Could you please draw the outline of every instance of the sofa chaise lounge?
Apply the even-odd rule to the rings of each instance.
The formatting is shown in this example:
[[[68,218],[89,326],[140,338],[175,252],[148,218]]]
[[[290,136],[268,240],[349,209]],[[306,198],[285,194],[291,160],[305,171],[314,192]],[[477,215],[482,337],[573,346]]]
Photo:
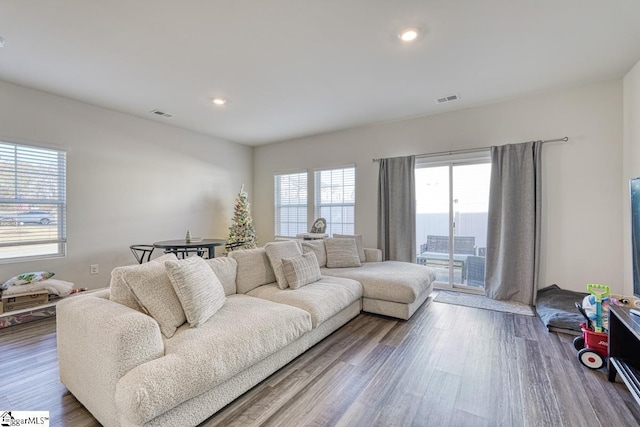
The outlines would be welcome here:
[[[371,312],[408,319],[432,292],[433,270],[410,263],[381,262],[378,250],[358,251],[365,261],[361,267],[330,267],[336,261],[336,252],[318,242],[301,249],[296,241],[269,243],[262,248],[232,252],[228,257],[204,260],[195,256],[179,262],[173,255],[166,255],[140,265],[120,267],[113,271],[110,289],[59,302],[57,310],[57,340],[61,382],[104,426],[142,426],[197,425],[359,314],[364,304]],[[203,308],[193,309],[202,299],[201,294],[183,296],[185,288],[212,289],[200,284],[214,279],[220,289],[214,297],[216,311],[207,318],[201,317]],[[314,281],[298,287],[301,270],[291,269],[291,264],[313,261]],[[289,279],[290,288],[278,282]],[[354,245],[355,239],[343,239]],[[185,279],[188,286],[179,285]]]

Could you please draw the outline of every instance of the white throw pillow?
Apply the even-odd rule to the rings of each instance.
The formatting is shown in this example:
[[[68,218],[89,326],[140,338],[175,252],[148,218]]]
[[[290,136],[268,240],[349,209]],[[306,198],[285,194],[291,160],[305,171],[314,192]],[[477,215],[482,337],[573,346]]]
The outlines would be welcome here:
[[[184,311],[187,321],[191,327],[196,327],[207,321],[211,317],[225,304],[226,298],[224,289],[220,281],[206,261],[198,256],[193,256],[183,260],[166,261],[165,265],[167,273]]]
[[[282,260],[283,270],[290,288],[297,289],[308,284],[315,282],[321,279],[321,273],[317,258],[313,252],[309,252],[294,258],[283,258]]]
[[[233,259],[237,262],[236,275],[236,283],[237,293],[241,294],[245,294],[258,287],[267,284],[275,282],[276,278],[268,256],[264,248],[257,248],[255,249],[237,250],[229,253],[228,257]]]
[[[298,242],[291,240],[285,241],[271,242],[266,244],[264,248],[271,264],[271,266],[275,274],[276,280],[280,289],[285,289],[289,286],[282,268],[282,258],[292,258],[303,254],[298,243]]]
[[[124,272],[129,270],[131,268],[136,268],[136,265],[116,268],[112,270],[110,284],[110,300],[129,307],[140,312],[145,312],[138,302],[138,301],[127,284],[124,279]],[[148,262],[154,262],[164,264],[165,261],[170,260],[175,260],[176,256],[173,254],[165,254]]]
[[[356,242],[359,258],[361,263],[365,262],[366,258],[363,243],[363,239],[361,234],[354,235],[334,234],[333,233],[333,238],[351,238],[356,240]]]
[[[173,336],[177,328],[186,322],[186,318],[182,306],[174,290],[165,268],[164,262],[159,262],[160,258],[153,261],[131,266],[118,267],[113,270],[112,277],[124,283],[129,289],[142,310],[157,321],[163,334],[169,338]],[[170,255],[172,259],[176,259],[174,255]]]
[[[330,239],[325,239],[325,244],[327,255],[327,268],[333,268],[360,267],[361,265],[357,247],[356,240],[352,238],[332,238]]]
[[[6,290],[11,286],[28,284],[45,280],[52,277],[56,274],[52,272],[42,271],[38,271],[36,272],[23,273],[7,280],[0,285],[0,290]]]

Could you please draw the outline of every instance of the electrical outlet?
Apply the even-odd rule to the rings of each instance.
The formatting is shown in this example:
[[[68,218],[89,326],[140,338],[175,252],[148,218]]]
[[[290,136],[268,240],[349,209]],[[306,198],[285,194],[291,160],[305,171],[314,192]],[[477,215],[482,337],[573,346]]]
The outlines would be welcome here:
[[[94,264],[90,265],[90,274],[93,275],[97,275],[99,272],[99,265],[97,264]]]

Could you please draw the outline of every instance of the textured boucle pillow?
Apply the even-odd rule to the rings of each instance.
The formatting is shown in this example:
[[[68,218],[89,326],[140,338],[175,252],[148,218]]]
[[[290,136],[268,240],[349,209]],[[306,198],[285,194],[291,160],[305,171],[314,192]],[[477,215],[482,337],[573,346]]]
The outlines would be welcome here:
[[[186,322],[185,313],[169,278],[164,263],[155,261],[132,266],[118,267],[112,271],[112,277],[117,277],[128,287],[141,309],[156,320],[160,327],[162,334],[169,338],[173,336],[177,328]]]
[[[333,238],[351,238],[356,240],[356,244],[360,261],[362,263],[366,261],[366,258],[363,243],[363,239],[361,234],[354,235],[334,234],[333,233]]]
[[[317,259],[318,263],[320,267],[325,267],[327,258],[325,244],[323,239],[316,240],[302,241],[302,249],[303,253],[313,252]]]
[[[264,248],[255,248],[257,249],[238,250],[230,252],[227,257],[234,259],[237,263],[236,274],[236,283],[237,293],[245,294],[262,285],[275,282],[276,278],[269,259]]]
[[[293,289],[297,289],[308,284],[315,282],[321,279],[320,267],[317,258],[313,252],[309,252],[293,258],[283,258],[282,261],[283,271],[286,277],[289,287]]]
[[[127,284],[124,279],[124,272],[137,267],[136,265],[116,268],[111,272],[110,289],[110,300],[126,306],[141,312],[146,312],[140,305]],[[166,254],[149,261],[152,263],[161,263],[163,266],[165,261],[170,260],[175,260],[176,256],[173,254]]]
[[[356,240],[352,238],[331,238],[329,239],[325,239],[325,244],[327,255],[327,268],[333,268],[361,267],[361,264],[357,247]]]
[[[193,256],[183,260],[166,261],[165,266],[167,273],[184,311],[186,319],[191,327],[196,327],[207,321],[211,317],[225,304],[226,300],[225,292],[221,282],[205,260],[197,256]]]
[[[271,242],[266,244],[264,248],[273,270],[279,287],[281,289],[285,289],[289,286],[282,268],[282,258],[292,258],[303,254],[297,241],[292,240],[285,241]]]

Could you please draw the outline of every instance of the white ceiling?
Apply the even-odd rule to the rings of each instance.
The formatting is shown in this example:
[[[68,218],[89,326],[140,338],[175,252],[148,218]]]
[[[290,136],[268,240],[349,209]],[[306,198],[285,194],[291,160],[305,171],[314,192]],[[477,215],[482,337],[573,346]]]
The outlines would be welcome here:
[[[120,0],[98,1],[76,0],[42,1],[0,0],[0,34],[7,42],[0,50],[0,80],[33,88],[248,145],[256,145],[368,124],[448,111],[539,91],[622,77],[640,58],[640,0],[267,0]],[[415,44],[402,44],[395,35],[403,26],[418,26],[425,32]],[[434,98],[458,93],[462,100],[438,106]],[[224,107],[214,106],[209,99],[218,95],[230,100]],[[175,115],[169,119],[148,114],[155,108]]]

